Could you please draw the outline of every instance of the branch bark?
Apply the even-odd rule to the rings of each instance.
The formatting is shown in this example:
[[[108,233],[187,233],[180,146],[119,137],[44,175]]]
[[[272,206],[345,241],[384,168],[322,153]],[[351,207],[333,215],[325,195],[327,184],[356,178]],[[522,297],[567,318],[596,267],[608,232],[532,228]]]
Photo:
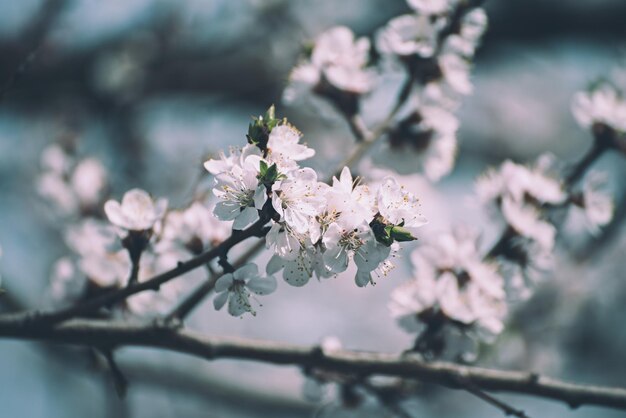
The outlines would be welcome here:
[[[90,346],[105,345],[109,347],[131,346],[161,348],[210,360],[223,359],[242,359],[282,365],[316,368],[361,376],[382,375],[414,379],[455,389],[466,390],[459,382],[468,382],[481,390],[506,392],[529,395],[564,402],[573,408],[585,405],[593,405],[626,410],[626,389],[578,384],[526,372],[508,371],[460,365],[446,362],[425,362],[408,355],[340,350],[326,353],[315,346],[305,346],[227,337],[208,337],[195,332],[154,324],[130,323],[115,321],[89,320],[71,320],[53,327],[40,327],[33,323],[4,316],[0,318],[0,337],[53,342],[57,343]]]

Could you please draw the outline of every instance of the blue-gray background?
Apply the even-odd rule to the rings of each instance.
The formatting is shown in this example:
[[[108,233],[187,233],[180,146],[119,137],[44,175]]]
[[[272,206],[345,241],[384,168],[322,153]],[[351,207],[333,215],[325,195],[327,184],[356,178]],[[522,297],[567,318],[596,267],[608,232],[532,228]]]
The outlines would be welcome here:
[[[43,303],[50,264],[66,251],[45,207],[33,192],[41,148],[67,130],[81,137],[81,152],[99,157],[110,171],[116,198],[130,187],[142,187],[155,195],[168,197],[173,206],[182,205],[205,156],[231,144],[241,144],[250,115],[259,114],[272,103],[277,103],[302,41],[335,24],[347,24],[359,34],[370,34],[391,17],[408,10],[402,0],[184,0],[0,0],[0,85],[6,85],[29,54],[34,56],[0,102],[0,241],[5,253],[0,265],[4,285],[12,296],[0,301],[8,311],[11,298],[32,307]],[[618,0],[512,1],[487,3],[491,26],[474,68],[475,94],[464,101],[458,164],[452,175],[433,187],[408,178],[420,192],[424,211],[431,221],[424,234],[434,233],[456,222],[467,221],[490,228],[478,210],[468,203],[474,176],[505,158],[527,161],[548,150],[569,161],[580,156],[589,144],[589,135],[577,128],[569,111],[571,95],[618,62],[626,33],[626,3]],[[297,369],[232,362],[207,363],[195,359],[148,350],[124,349],[119,361],[132,383],[127,399],[118,401],[107,375],[84,351],[29,343],[0,341],[0,417],[309,417],[319,408],[300,396],[302,380]],[[626,245],[618,230],[609,240],[599,243],[572,240],[562,246],[555,273],[549,276],[532,301],[516,310],[515,323],[482,360],[484,364],[541,372],[585,382],[626,386],[626,285],[623,256]],[[396,327],[385,309],[389,293],[409,272],[404,260],[394,274],[373,288],[357,289],[349,277],[296,289],[281,283],[277,292],[266,298],[257,318],[236,319],[214,312],[209,302],[194,314],[190,325],[204,332],[313,344],[328,335],[338,336],[348,348],[399,351],[411,340]],[[343,122],[300,107],[279,107],[279,114],[288,116],[305,134],[307,142],[319,150],[311,165],[326,171],[351,148],[350,134]],[[427,388],[409,408],[419,417],[500,417],[500,412],[465,393]],[[523,397],[505,396],[532,417],[617,417],[623,414],[592,407],[571,411],[564,405]],[[624,182],[624,161],[616,156],[604,158],[599,165],[610,171],[619,200]],[[329,406],[327,416],[382,416],[384,412],[371,405],[353,412]],[[594,257],[573,259],[567,252],[583,250]]]

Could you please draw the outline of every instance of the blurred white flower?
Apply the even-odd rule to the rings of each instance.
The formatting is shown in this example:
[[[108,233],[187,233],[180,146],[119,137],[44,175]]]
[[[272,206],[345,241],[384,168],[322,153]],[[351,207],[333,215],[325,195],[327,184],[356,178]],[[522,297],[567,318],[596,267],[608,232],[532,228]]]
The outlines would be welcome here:
[[[455,54],[448,54],[450,53],[442,55],[438,58],[439,66],[441,70],[444,82],[456,93],[464,96],[473,92],[473,86],[470,77],[470,65],[467,60]]]
[[[159,199],[155,202],[148,193],[140,189],[132,189],[123,196],[121,203],[114,200],[110,200],[105,203],[104,208],[107,217],[112,224],[126,231],[138,231],[151,230],[163,217],[167,208],[167,200],[163,198]]]
[[[452,0],[407,0],[408,5],[412,8],[417,12],[422,14],[431,15],[441,14],[447,12],[456,1]]]
[[[82,295],[85,290],[87,283],[86,277],[78,271],[74,263],[70,257],[63,257],[56,261],[52,267],[50,278],[50,283],[49,290],[51,299],[54,304],[62,304],[76,300]]]
[[[626,131],[626,103],[621,92],[608,83],[604,82],[589,91],[579,92],[575,94],[572,102],[572,111],[575,118],[581,127],[585,128],[589,128],[595,123],[600,123],[605,124],[614,129],[621,131]]]
[[[441,19],[433,19],[429,16],[423,15],[415,15],[407,14],[395,18],[389,21],[385,27],[379,31],[376,37],[376,45],[378,50],[383,54],[390,54],[402,56],[419,55],[420,57],[427,58],[432,56],[435,50],[437,43],[437,36],[443,22]]]
[[[93,207],[97,206],[101,200],[108,183],[106,170],[99,160],[92,158],[87,158],[80,161],[75,167],[70,179],[70,183],[73,190],[82,206]]]
[[[81,160],[77,160],[69,154],[58,144],[52,144],[43,150],[41,156],[41,165],[43,170],[38,179],[36,188],[39,195],[50,202],[58,215],[65,217],[75,216],[99,208],[108,186],[107,172],[102,164],[94,158],[88,158]]]
[[[418,332],[422,330],[421,318],[428,318],[427,311],[431,313],[439,311],[449,319],[487,331],[491,334],[498,334],[503,328],[503,320],[506,313],[504,282],[494,265],[483,262],[478,249],[478,235],[475,230],[467,228],[458,228],[452,233],[441,234],[427,244],[417,249],[411,256],[415,272],[415,279],[393,291],[389,310],[403,328],[411,332]]]
[[[348,27],[338,26],[328,30],[317,37],[309,60],[298,65],[292,72],[290,76],[290,85],[285,95],[288,100],[294,98],[300,91],[313,89],[325,81],[339,90],[351,93],[360,94],[368,92],[372,86],[372,73],[365,69],[368,61],[370,44],[368,38],[355,39],[353,32]]]
[[[126,307],[133,315],[144,317],[152,318],[167,314],[182,295],[185,288],[186,276],[193,275],[193,273],[187,273],[186,275],[175,280],[170,280],[159,287],[158,291],[144,291],[131,296],[126,301]],[[162,252],[146,252],[141,256],[138,282],[140,283],[168,270],[175,268],[179,261],[187,257],[186,253],[175,250],[167,250]],[[130,262],[128,265],[127,277],[130,273]]]
[[[198,202],[194,202],[192,205],[185,209],[168,212],[165,218],[161,239],[156,246],[162,248],[175,247],[188,249],[193,253],[199,253],[209,248],[217,245],[229,237],[232,227],[232,223],[220,220],[214,216],[211,209]]]
[[[216,310],[220,310],[228,301],[228,312],[233,316],[240,316],[247,312],[256,314],[250,303],[250,292],[260,295],[266,295],[275,291],[277,285],[274,276],[263,277],[259,275],[257,265],[249,262],[232,273],[223,274],[216,282],[215,287],[216,296],[214,300],[214,306]]]
[[[548,251],[552,249],[556,232],[554,226],[544,219],[544,205],[549,204],[556,205],[564,203],[567,197],[560,181],[547,174],[546,169],[540,161],[548,159],[544,156],[540,158],[536,167],[531,168],[506,160],[498,170],[490,170],[476,181],[475,189],[480,202],[502,213],[507,223],[515,229],[517,233],[537,241],[542,247]]]
[[[37,181],[36,188],[39,195],[46,200],[50,202],[57,213],[62,216],[70,216],[78,212],[79,207],[79,203],[72,189],[62,176],[54,172],[45,172],[38,177]]]
[[[62,176],[68,172],[73,164],[73,160],[63,149],[59,144],[54,143],[46,147],[45,147],[41,154],[40,160],[41,162],[41,168],[45,171],[52,172]]]

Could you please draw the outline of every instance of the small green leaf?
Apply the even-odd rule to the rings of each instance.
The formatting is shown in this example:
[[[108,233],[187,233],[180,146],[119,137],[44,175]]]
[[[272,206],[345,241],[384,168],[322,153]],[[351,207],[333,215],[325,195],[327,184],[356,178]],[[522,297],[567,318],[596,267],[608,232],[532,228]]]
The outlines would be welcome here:
[[[404,242],[416,240],[408,230],[400,226],[395,226],[391,228],[390,233],[390,237],[394,240],[398,242]]]

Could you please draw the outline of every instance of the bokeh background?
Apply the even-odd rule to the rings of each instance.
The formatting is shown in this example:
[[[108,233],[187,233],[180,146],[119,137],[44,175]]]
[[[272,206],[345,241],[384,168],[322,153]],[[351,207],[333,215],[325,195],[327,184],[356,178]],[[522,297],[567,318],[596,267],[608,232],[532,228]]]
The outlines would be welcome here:
[[[403,0],[106,0],[0,0],[0,242],[5,252],[1,264],[3,285],[11,297],[0,297],[3,310],[11,310],[14,303],[34,307],[44,305],[50,265],[66,252],[58,229],[35,190],[41,149],[64,134],[80,137],[80,152],[101,159],[109,171],[114,197],[135,186],[168,198],[172,207],[185,204],[206,157],[231,144],[242,144],[250,116],[261,113],[272,103],[299,128],[318,153],[309,165],[328,173],[354,144],[345,122],[334,115],[304,106],[282,106],[280,100],[290,69],[296,62],[302,43],[336,23],[348,25],[361,35],[371,34],[388,19],[408,10]],[[626,3],[619,0],[512,0],[486,3],[491,25],[475,62],[475,93],[466,99],[461,110],[460,151],[454,173],[433,186],[413,175],[402,179],[420,194],[425,215],[432,221],[422,234],[433,234],[461,221],[483,226],[487,245],[495,230],[471,201],[473,179],[487,167],[508,158],[526,162],[549,150],[567,162],[581,156],[590,144],[589,135],[577,127],[569,110],[572,95],[621,61],[626,32]],[[139,349],[122,349],[119,363],[132,383],[126,400],[118,400],[106,370],[82,350],[0,340],[0,415],[8,417],[307,417],[320,412],[320,406],[302,397],[302,376],[298,369],[227,361],[209,363],[179,355]],[[590,238],[573,221],[568,223],[568,239],[561,243],[556,268],[538,288],[533,299],[514,309],[509,329],[481,356],[481,364],[540,372],[581,382],[626,386],[626,281],[623,256],[626,245],[618,224],[624,216],[624,158],[606,156],[597,164],[610,172],[616,196],[616,225],[598,238]],[[337,336],[347,348],[400,352],[411,340],[394,323],[386,309],[389,292],[411,273],[405,258],[391,276],[366,289],[357,289],[349,277],[295,289],[281,282],[276,293],[264,299],[257,317],[233,318],[206,303],[191,317],[190,326],[207,333],[238,335],[305,344],[316,344],[326,336]],[[415,417],[498,417],[503,414],[466,393],[425,386],[417,399],[408,404]],[[516,396],[502,396],[534,417],[619,417],[622,413],[589,407],[571,411],[563,404]],[[385,411],[370,403],[357,410],[346,410],[330,402],[319,415],[336,417],[385,416]],[[377,108],[375,98],[365,108]]]

